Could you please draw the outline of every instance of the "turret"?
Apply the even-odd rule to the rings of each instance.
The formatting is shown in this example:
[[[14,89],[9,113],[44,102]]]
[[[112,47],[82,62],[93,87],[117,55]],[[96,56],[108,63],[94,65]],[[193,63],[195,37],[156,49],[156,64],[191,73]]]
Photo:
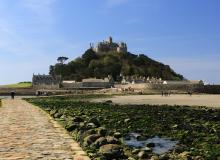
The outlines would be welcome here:
[[[113,41],[113,40],[111,36],[110,36],[108,41],[111,45]]]

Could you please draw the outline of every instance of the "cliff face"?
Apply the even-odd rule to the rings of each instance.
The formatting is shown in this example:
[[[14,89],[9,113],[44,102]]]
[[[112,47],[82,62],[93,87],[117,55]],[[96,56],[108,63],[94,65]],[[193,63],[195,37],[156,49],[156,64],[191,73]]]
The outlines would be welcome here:
[[[64,79],[69,79],[80,80],[84,78],[94,77],[101,78],[107,77],[109,75],[113,76],[114,79],[120,81],[120,75],[129,76],[136,76],[155,77],[164,79],[169,80],[182,80],[183,76],[173,71],[169,66],[170,65],[165,65],[150,58],[143,54],[139,55],[136,55],[128,52],[124,53],[120,52],[121,53],[115,52],[99,52],[97,53],[92,50],[94,49],[88,49],[82,56],[72,61],[67,64],[55,64],[54,66],[50,66],[50,74],[57,74],[57,75],[61,74]]]

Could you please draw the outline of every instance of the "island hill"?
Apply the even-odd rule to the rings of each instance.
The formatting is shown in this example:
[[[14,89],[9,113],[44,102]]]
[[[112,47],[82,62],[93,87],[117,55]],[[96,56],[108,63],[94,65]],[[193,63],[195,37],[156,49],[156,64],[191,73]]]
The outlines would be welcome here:
[[[61,89],[65,90],[78,89],[91,89],[114,88],[121,91],[129,89],[130,90],[139,90],[143,91],[156,90],[160,92],[164,89],[164,86],[166,86],[166,90],[184,90],[185,92],[191,90],[196,85],[203,86],[203,81],[191,81],[185,80],[183,76],[173,71],[169,66],[162,63],[154,60],[143,54],[136,55],[128,52],[127,44],[123,42],[117,43],[113,42],[112,37],[109,37],[109,39],[105,41],[97,43],[97,45],[90,44],[90,48],[86,50],[82,56],[75,59],[66,64],[65,61],[69,58],[65,57],[60,57],[56,60],[59,62],[54,65],[51,65],[50,68],[49,75],[33,75],[33,81],[32,79],[33,88],[38,89],[47,89],[52,90]]]
[[[82,57],[76,58],[75,60],[71,61],[67,64],[62,63],[58,63],[53,66],[50,66],[50,75],[61,75],[63,80],[71,80],[80,81],[87,78],[95,77],[99,79],[103,79],[109,76],[112,76],[113,80],[120,83],[123,77],[139,77],[152,78],[152,77],[165,80],[183,80],[183,76],[174,72],[168,65],[165,65],[150,58],[143,54],[136,55],[131,53],[127,51],[127,44],[123,42],[117,43],[113,42],[112,37],[105,41],[99,42],[94,48],[93,44],[90,44],[90,49],[86,50]]]

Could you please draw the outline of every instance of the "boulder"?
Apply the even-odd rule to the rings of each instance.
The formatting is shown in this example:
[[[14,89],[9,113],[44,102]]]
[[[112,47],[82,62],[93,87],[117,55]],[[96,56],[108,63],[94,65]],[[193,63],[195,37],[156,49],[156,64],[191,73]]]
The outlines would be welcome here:
[[[99,150],[99,153],[108,159],[111,160],[115,158],[119,158],[124,156],[123,148],[119,145],[115,144],[108,144],[101,146]]]
[[[88,130],[83,133],[84,137],[86,137],[90,135],[96,134],[96,133],[95,129],[91,129],[89,130]]]
[[[107,132],[107,129],[103,127],[100,127],[96,129],[98,134],[100,134],[102,136],[106,136]]]
[[[136,159],[132,157],[128,157],[128,160],[136,160]]]
[[[105,137],[101,137],[99,138],[94,142],[94,146],[97,148],[101,147],[102,146],[107,144],[108,143],[106,138]]]
[[[67,118],[65,114],[64,114],[59,118],[62,119],[64,122]]]
[[[95,124],[97,127],[100,127],[100,123],[98,119],[94,117],[95,118],[92,118],[87,122]]]
[[[84,146],[88,146],[95,142],[97,139],[101,137],[99,134],[94,134],[90,135],[85,138],[84,139]]]
[[[54,109],[52,110],[51,110],[49,114],[52,116],[55,116],[53,115],[59,111]]]
[[[147,153],[152,152],[152,149],[148,147],[146,147],[142,149],[144,151],[149,152]]]
[[[191,160],[193,158],[190,156],[190,152],[185,151],[181,153],[177,156],[180,158],[184,160]]]
[[[163,154],[159,156],[159,159],[162,160],[170,160],[170,159],[169,155],[165,154]]]
[[[120,144],[120,141],[117,139],[113,137],[109,136],[107,136],[107,140],[108,144]]]
[[[60,118],[63,114],[59,112],[56,113],[52,116],[55,118]]]
[[[66,130],[70,132],[78,128],[79,124],[73,123],[67,123],[67,125],[65,127]]]
[[[204,158],[200,156],[197,156],[192,159],[194,160],[204,160]]]
[[[140,149],[133,149],[132,152],[132,154],[138,154],[140,151]]]
[[[121,138],[122,136],[123,135],[119,132],[115,132],[113,136],[116,138]]]
[[[86,125],[87,129],[94,129],[98,127],[93,123],[89,123]]]
[[[155,155],[153,156],[152,156],[150,160],[159,160],[159,157]]]
[[[84,122],[83,118],[77,116],[73,118],[73,122]]]
[[[140,151],[137,156],[139,157],[137,158],[144,159],[148,158],[148,153],[145,151]]]
[[[44,109],[46,112],[50,112],[51,110],[51,108],[46,108]]]

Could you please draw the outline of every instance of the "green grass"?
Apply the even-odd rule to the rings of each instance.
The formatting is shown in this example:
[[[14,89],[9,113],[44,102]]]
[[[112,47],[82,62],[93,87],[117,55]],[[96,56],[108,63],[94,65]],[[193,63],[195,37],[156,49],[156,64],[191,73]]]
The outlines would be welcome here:
[[[4,85],[0,85],[1,88],[27,88],[32,87],[32,83],[30,82],[19,82],[21,83],[12,84]]]
[[[205,159],[210,160],[214,160],[220,157],[220,109],[212,109],[204,107],[175,106],[164,105],[162,106],[152,105],[117,105],[105,103],[95,103],[85,102],[86,98],[97,97],[88,95],[79,97],[81,96],[61,97],[44,98],[32,99],[28,99],[28,101],[46,110],[56,110],[68,117],[72,117],[79,116],[84,118],[85,122],[94,117],[98,118],[103,127],[107,128],[109,136],[113,134],[113,132],[117,131],[125,135],[132,132],[137,132],[150,137],[153,136],[167,137],[179,141],[179,145],[182,147],[181,152],[186,151],[190,152],[191,156],[201,156]],[[175,152],[169,153],[170,159],[177,159],[172,157],[178,156],[179,152]],[[130,119],[129,123],[125,123],[124,120],[129,118]],[[79,100],[85,100],[83,102]]]

